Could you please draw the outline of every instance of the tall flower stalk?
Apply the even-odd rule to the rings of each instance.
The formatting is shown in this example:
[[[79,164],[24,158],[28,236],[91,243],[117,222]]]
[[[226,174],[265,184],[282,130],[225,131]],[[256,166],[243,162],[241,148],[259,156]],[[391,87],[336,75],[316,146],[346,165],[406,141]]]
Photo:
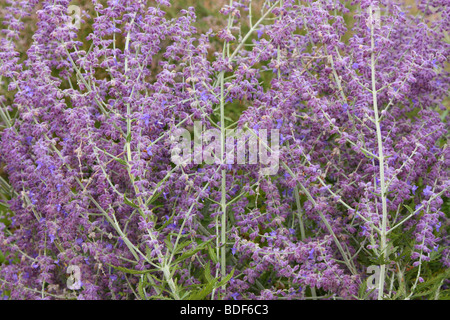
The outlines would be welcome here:
[[[374,30],[375,19],[374,18],[374,9],[371,4],[369,7],[370,15],[370,29],[371,51],[371,77],[373,101],[374,119],[376,130],[376,134],[378,149],[379,173],[381,189],[382,213],[382,218],[380,227],[381,231],[380,238],[380,251],[382,255],[382,259],[386,260],[388,255],[387,242],[387,223],[388,217],[387,200],[386,199],[387,193],[384,167],[385,165],[385,159],[383,149],[383,141],[381,132],[377,98],[376,75],[375,47]],[[386,269],[386,265],[382,264],[380,267],[380,275],[378,293],[378,298],[379,300],[383,299],[385,278]]]

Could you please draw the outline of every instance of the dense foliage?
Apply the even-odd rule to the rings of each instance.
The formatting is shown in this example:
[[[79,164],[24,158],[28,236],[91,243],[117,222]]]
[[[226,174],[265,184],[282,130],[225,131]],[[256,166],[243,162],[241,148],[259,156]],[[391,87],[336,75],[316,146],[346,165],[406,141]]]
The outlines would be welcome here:
[[[116,0],[84,2],[79,30],[66,10],[77,1],[59,0],[3,1],[3,24],[0,41],[0,163],[4,171],[0,177],[0,290],[7,299],[166,299],[401,299],[450,297],[449,202],[448,93],[450,82],[446,68],[449,55],[450,2],[443,0],[420,0],[412,9],[395,0],[315,1],[273,0],[232,0],[218,12],[223,23],[217,31],[199,24],[193,6],[174,13],[168,0]],[[193,122],[201,120],[206,128],[251,128],[257,136],[261,129],[280,129],[279,171],[274,175],[262,175],[261,164],[174,164],[171,160],[171,135],[178,127],[192,130]],[[68,265],[80,266],[82,286],[78,291],[66,289]],[[26,25],[34,32],[28,46],[23,42]],[[368,286],[369,267],[376,271],[375,287]],[[230,145],[221,138],[222,152]]]

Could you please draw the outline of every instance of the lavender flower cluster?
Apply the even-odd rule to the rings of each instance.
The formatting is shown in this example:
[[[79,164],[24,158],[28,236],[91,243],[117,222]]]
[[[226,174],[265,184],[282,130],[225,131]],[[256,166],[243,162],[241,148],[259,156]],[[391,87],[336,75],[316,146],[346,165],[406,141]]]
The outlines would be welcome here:
[[[79,30],[66,10],[77,1],[61,0],[6,1],[0,44],[0,162],[3,172],[0,177],[0,296],[12,299],[364,299],[415,298],[428,282],[445,294],[450,267],[448,199],[450,195],[448,132],[449,46],[450,4],[447,0],[418,0],[413,10],[394,0],[315,1],[273,0],[232,0],[219,11],[224,23],[219,32],[199,30],[195,8],[188,8],[168,17],[169,0],[91,0],[89,13],[83,6]],[[194,121],[202,121],[205,128],[227,129],[280,130],[279,171],[273,176],[261,175],[261,164],[197,164],[175,165],[171,160],[171,134],[179,128],[192,128]],[[36,20],[30,47],[21,52],[23,32],[32,14]],[[67,289],[67,266],[80,268],[80,289]],[[367,267],[374,265],[380,270],[373,289],[367,286]],[[220,159],[229,144],[222,138]],[[236,119],[229,116],[237,107],[241,111]]]

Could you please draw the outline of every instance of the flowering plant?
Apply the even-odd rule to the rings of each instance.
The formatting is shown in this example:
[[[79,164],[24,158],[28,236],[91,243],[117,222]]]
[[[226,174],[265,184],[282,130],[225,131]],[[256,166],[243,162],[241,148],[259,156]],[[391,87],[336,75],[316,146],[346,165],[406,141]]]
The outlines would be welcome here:
[[[199,22],[193,7],[174,12],[168,0],[117,0],[82,2],[79,16],[72,18],[67,9],[76,2],[65,0],[6,1],[0,49],[0,147],[3,172],[0,178],[0,286],[3,296],[13,299],[168,299],[399,299],[448,297],[450,179],[446,99],[449,88],[448,60],[449,2],[436,0],[419,0],[413,13],[406,5],[390,0],[327,1],[261,0],[232,0],[220,9],[221,23],[208,30]],[[263,175],[261,162],[225,163],[227,149],[236,147],[223,134],[228,129],[248,130],[247,139],[261,139],[261,130],[278,130],[279,150],[260,142],[259,147],[279,156],[279,169],[275,174]],[[201,122],[201,129],[219,129],[217,163],[173,163],[171,148],[175,132],[182,127],[194,135],[194,122]],[[22,41],[22,31],[30,20],[36,21],[28,48]],[[67,267],[78,271],[78,285],[67,286]]]

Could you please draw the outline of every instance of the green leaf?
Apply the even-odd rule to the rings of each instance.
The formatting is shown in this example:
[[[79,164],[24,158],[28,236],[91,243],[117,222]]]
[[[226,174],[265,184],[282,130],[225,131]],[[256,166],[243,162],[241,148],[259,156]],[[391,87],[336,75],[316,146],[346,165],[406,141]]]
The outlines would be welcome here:
[[[213,281],[212,283],[208,283],[204,288],[198,291],[192,293],[188,296],[187,300],[202,300],[209,294],[214,290],[215,284]]]
[[[220,287],[226,284],[232,277],[235,271],[235,269],[233,269],[226,277],[219,282],[217,287]]]
[[[128,166],[128,163],[124,160],[111,154],[104,150],[103,149],[97,148],[99,150],[105,154],[112,158],[116,161],[126,166]]]
[[[164,239],[164,241],[168,249],[171,251],[173,250],[173,245],[169,239]]]
[[[366,281],[362,281],[359,288],[358,293],[358,297],[363,298],[364,298],[366,291],[367,285]]]
[[[216,280],[211,276],[211,272],[209,263],[206,263],[205,269],[205,273],[204,273],[206,281],[209,283],[213,282]]]
[[[194,242],[191,240],[188,241],[186,241],[178,244],[176,249],[175,252],[176,253],[182,252],[180,251]]]
[[[373,156],[372,156],[368,154],[362,149],[359,150],[363,153],[365,157],[369,159],[373,159]]]
[[[122,272],[129,274],[145,274],[150,273],[155,271],[159,271],[157,269],[153,269],[139,270],[130,269],[118,266],[110,265],[112,264],[106,264],[113,268]]]
[[[8,210],[10,207],[10,205],[2,202],[0,200],[0,207],[2,207]]]
[[[371,258],[369,258],[373,265],[386,265],[390,264],[391,261],[388,259],[384,260],[383,255],[380,255],[382,256]]]
[[[204,249],[213,239],[211,239],[209,240],[186,252],[185,252],[172,263],[173,264],[177,264],[183,261],[192,256],[198,252]]]
[[[146,203],[146,205],[149,205],[156,201],[162,193],[162,191],[158,193],[153,195]]]
[[[410,207],[408,205],[404,205],[404,207],[406,207],[411,214],[414,214],[415,211]]]
[[[416,293],[411,297],[414,298],[428,296],[428,299],[435,299],[436,294],[437,295],[439,296],[443,293],[439,291],[445,279],[448,279],[450,276],[450,269],[446,269],[445,271],[440,273],[436,276],[429,279],[423,283],[421,283],[417,286]]]
[[[159,231],[167,227],[172,221],[173,220],[173,216],[172,216],[160,227],[156,229]]]
[[[146,300],[146,296],[143,289],[144,285],[144,281],[142,275],[139,281],[138,288],[137,287],[139,295],[140,296],[142,300]]]
[[[114,158],[114,160],[115,160],[121,164],[127,166],[128,166],[128,164],[125,160],[118,158]]]
[[[208,246],[208,252],[209,256],[211,259],[215,264],[219,262],[217,257],[216,254],[211,246]]]
[[[125,204],[129,205],[134,208],[139,209],[139,206],[138,206],[133,202],[130,200],[124,195],[124,200]]]
[[[232,270],[230,274],[229,274],[223,279],[219,282],[217,278],[212,278],[209,265],[207,264],[205,267],[205,278],[206,278],[208,282],[205,286],[205,287],[200,290],[194,292],[189,295],[188,300],[202,300],[208,296],[213,290],[220,287],[224,285],[230,280],[233,275],[235,271],[235,269]]]

